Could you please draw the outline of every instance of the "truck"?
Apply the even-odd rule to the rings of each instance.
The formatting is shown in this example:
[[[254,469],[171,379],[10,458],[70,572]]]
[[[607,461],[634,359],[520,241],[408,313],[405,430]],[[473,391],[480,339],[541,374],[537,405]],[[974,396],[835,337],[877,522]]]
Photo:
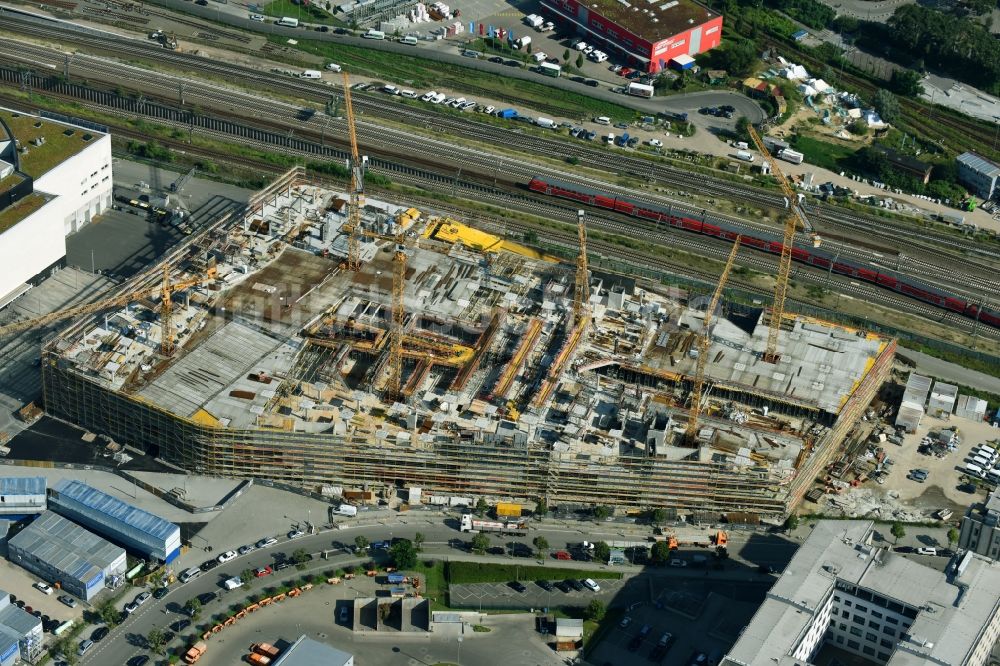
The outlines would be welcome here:
[[[650,85],[647,85],[635,82],[630,82],[627,88],[627,92],[629,95],[646,98],[652,98],[654,94],[654,87]]]
[[[280,650],[274,646],[268,643],[257,643],[252,645],[253,652],[272,658],[276,658],[280,654]]]
[[[464,514],[461,519],[460,530],[469,533],[490,532],[517,535],[523,535],[526,530],[526,523],[522,520],[492,521],[475,519],[470,514]]]
[[[244,584],[239,576],[233,576],[233,577],[226,579],[223,584],[226,590],[232,590],[240,587]]]
[[[522,505],[515,503],[511,503],[499,502],[496,507],[496,514],[498,518],[510,517],[519,518],[522,514]],[[538,121],[545,120],[539,117]]]
[[[541,127],[551,129],[556,128],[558,124],[554,120],[542,117],[538,117],[535,121],[535,124]],[[499,505],[498,506],[497,512],[500,517],[500,512]]]
[[[185,664],[194,664],[207,652],[207,644],[203,641],[199,641],[189,648],[183,657]]]
[[[299,27],[299,19],[292,17],[283,17],[277,21],[276,21],[275,25],[287,27]]]
[[[744,150],[736,151],[736,158],[742,161],[753,162],[755,157],[749,152]]]
[[[248,662],[256,666],[269,666],[271,663],[271,658],[257,653],[252,653],[248,655]]]
[[[515,49],[521,49],[526,47],[530,44],[532,40],[530,36],[526,36],[519,38],[515,41],[513,45]]]
[[[779,151],[777,155],[779,158],[794,164],[801,164],[805,156],[801,153],[787,148]]]
[[[357,515],[358,511],[357,507],[347,504],[341,504],[338,508],[334,510],[334,513],[340,515],[353,517]]]
[[[524,22],[528,25],[534,28],[538,28],[543,25],[544,19],[540,16],[533,14],[531,14],[525,17]]]
[[[501,111],[497,112],[497,116],[501,118],[508,119],[512,119],[518,117],[518,112],[514,109],[507,108]]]

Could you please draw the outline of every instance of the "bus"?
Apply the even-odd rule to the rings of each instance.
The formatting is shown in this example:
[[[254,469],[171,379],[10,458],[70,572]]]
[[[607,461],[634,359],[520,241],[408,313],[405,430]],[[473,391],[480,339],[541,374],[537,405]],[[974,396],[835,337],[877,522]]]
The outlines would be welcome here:
[[[561,66],[545,62],[539,63],[539,72],[545,75],[556,78],[560,77],[561,73]]]

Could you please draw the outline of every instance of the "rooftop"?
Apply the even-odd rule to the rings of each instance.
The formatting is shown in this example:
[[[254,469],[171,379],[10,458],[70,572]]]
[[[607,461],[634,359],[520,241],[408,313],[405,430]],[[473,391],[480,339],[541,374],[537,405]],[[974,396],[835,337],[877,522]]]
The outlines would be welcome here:
[[[0,646],[2,646],[4,637],[10,638],[16,641],[31,633],[41,624],[41,620],[22,609],[10,603],[10,596],[8,592],[0,589]],[[0,647],[0,654],[4,653],[2,647]]]
[[[47,482],[45,477],[0,477],[0,495],[8,496],[23,495],[45,495]]]
[[[1000,166],[975,153],[967,152],[960,155],[956,158],[958,162],[975,171],[982,173],[988,177],[996,177],[1000,176]]]
[[[104,515],[108,519],[120,522],[136,530],[150,535],[157,539],[166,539],[179,530],[178,526],[160,517],[131,505],[79,481],[62,478],[53,489],[53,495],[69,498]]]
[[[953,582],[943,573],[894,553],[871,546],[872,521],[819,521],[781,575],[723,663],[727,666],[738,663],[748,666],[802,663],[790,657],[801,638],[829,602],[836,583],[858,586],[918,610],[908,634],[911,638],[897,645],[888,666],[914,666],[935,663],[965,664],[966,654],[978,639],[980,630],[996,611],[1000,597],[1000,564],[973,554],[959,579]]]
[[[274,661],[273,666],[313,666],[320,664],[327,666],[345,666],[353,663],[353,655],[302,635]]]
[[[33,178],[37,179],[62,162],[78,153],[103,135],[99,132],[62,123],[52,120],[5,109],[0,109],[0,118],[6,124],[14,138],[18,140],[24,152],[20,153],[20,170]],[[40,138],[45,142],[38,147],[32,143]]]
[[[51,511],[47,511],[41,514],[24,529],[9,540],[10,544],[17,547],[69,576],[88,583],[117,561],[124,556],[124,550]]]
[[[0,211],[0,234],[4,233],[43,207],[43,206],[54,197],[36,192],[21,199],[12,205]]]
[[[692,0],[585,0],[582,4],[592,11],[621,26],[633,34],[651,43],[655,43],[673,36],[720,16],[719,14]]]

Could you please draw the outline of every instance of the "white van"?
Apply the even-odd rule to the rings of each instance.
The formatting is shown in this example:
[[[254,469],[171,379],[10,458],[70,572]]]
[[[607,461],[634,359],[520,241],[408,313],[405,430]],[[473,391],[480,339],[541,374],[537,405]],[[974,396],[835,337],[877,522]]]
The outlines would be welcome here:
[[[407,35],[399,39],[399,43],[405,45],[414,45],[414,46],[418,44],[418,38],[413,35]]]
[[[967,474],[979,477],[983,477],[983,471],[981,467],[971,462],[967,463],[964,469]]]
[[[405,89],[399,92],[401,97],[412,99],[417,97],[417,93],[412,90]]]
[[[384,93],[385,92],[391,95],[395,95],[399,94],[399,89],[395,86],[390,84],[386,84],[382,89]]]
[[[186,583],[195,578],[199,576],[203,572],[198,568],[191,568],[180,574],[179,579],[181,583]]]
[[[991,463],[989,459],[979,455],[973,456],[972,462],[982,468],[986,468],[987,469],[991,467]]]
[[[381,40],[385,40],[385,32],[376,30],[370,29],[362,36],[367,39]]]
[[[915,550],[917,554],[926,555],[937,556],[937,551],[936,547],[919,547]]]
[[[447,96],[443,93],[437,93],[430,101],[434,104],[440,104],[446,100]]]
[[[243,583],[240,577],[234,576],[225,580],[223,584],[226,590],[232,590],[237,588],[242,587]]]
[[[322,79],[322,73],[317,70],[304,70],[300,75],[301,78],[310,79]]]
[[[330,64],[326,65],[326,69],[334,72],[338,72],[338,73],[342,71],[342,67],[338,64],[334,63],[328,63]]]
[[[609,117],[602,116],[593,118],[593,122],[602,125],[611,125],[611,120]]]

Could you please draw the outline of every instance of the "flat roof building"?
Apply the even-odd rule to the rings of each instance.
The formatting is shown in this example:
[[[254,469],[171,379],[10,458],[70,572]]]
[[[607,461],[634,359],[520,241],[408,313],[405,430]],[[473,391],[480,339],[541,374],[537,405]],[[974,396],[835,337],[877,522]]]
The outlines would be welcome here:
[[[872,544],[873,521],[820,521],[789,563],[721,666],[802,666],[823,661],[821,654],[828,645],[851,653],[870,663],[892,666],[983,666],[1000,633],[1000,564],[969,552],[947,574]]]
[[[674,59],[697,55],[718,46],[721,41],[723,17],[707,7],[692,0],[664,0],[640,2],[629,2],[622,0],[543,0],[542,6],[554,15],[553,20],[558,24],[567,24],[602,49],[634,66],[648,72],[656,72],[667,68]]]
[[[147,557],[169,563],[178,556],[180,548],[180,528],[167,520],[127,503],[79,481],[63,479],[50,492],[49,501],[52,509],[100,534],[115,543]]]
[[[41,620],[11,603],[10,594],[0,589],[0,666],[11,666],[19,661],[32,662],[39,656],[42,650],[43,630]]]
[[[51,583],[57,583],[64,589],[74,595],[89,601],[106,587],[114,588],[123,583],[126,566],[126,556],[125,551],[70,521],[50,511],[46,511],[38,516],[31,524],[8,541],[9,560],[27,569]]]
[[[0,517],[10,520],[14,520],[42,512],[46,509],[46,479],[42,477],[0,477]]]
[[[991,559],[1000,559],[1000,488],[996,488],[990,495],[985,503],[977,503],[970,506],[962,520],[958,544],[960,548],[977,553]]]
[[[319,664],[326,666],[354,666],[354,656],[348,653],[302,635],[273,662],[273,666],[315,666]]]
[[[1000,166],[975,153],[967,152],[960,155],[956,158],[959,180],[968,186],[976,195],[985,200],[992,199],[997,190],[997,181],[1000,176]]]

